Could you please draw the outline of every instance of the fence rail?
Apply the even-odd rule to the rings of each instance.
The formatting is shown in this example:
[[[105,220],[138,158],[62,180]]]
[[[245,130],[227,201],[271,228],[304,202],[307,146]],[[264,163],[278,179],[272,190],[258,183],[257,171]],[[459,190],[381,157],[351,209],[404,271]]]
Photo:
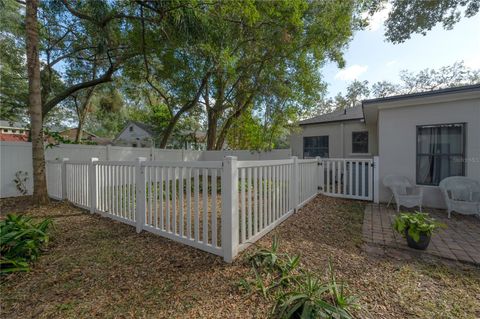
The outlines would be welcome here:
[[[246,248],[278,225],[320,192],[328,195],[367,200],[372,198],[373,171],[372,160],[356,159],[318,159],[299,160],[295,157],[287,160],[257,161],[237,161],[235,157],[227,157],[222,161],[163,162],[139,158],[135,161],[99,161],[95,157],[88,161],[71,161],[67,159],[47,162],[47,182],[49,194],[52,198],[69,200],[73,204],[113,219],[136,227],[137,232],[145,230],[223,257],[227,262],[231,262],[240,251]]]

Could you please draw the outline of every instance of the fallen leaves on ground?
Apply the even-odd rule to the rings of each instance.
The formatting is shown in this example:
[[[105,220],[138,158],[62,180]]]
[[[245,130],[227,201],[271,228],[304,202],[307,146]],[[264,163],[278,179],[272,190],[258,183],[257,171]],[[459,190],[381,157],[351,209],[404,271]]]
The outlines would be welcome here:
[[[147,232],[136,233],[134,227],[92,214],[65,203],[53,202],[49,206],[33,207],[28,198],[0,200],[2,215],[15,211],[38,217],[52,217],[55,225],[52,235],[52,242],[30,272],[14,274],[1,278],[2,318],[72,318],[95,317],[180,318],[268,318],[272,304],[258,294],[247,294],[239,289],[238,284],[241,279],[251,275],[247,257],[256,246],[249,248],[232,264],[225,264],[221,258]],[[357,313],[358,317],[383,318],[473,318],[480,317],[480,269],[462,264],[444,265],[440,263],[413,260],[399,261],[386,256],[374,257],[363,252],[361,232],[364,205],[360,202],[318,196],[256,244],[266,247],[270,246],[274,233],[280,237],[280,250],[293,255],[299,254],[304,267],[326,279],[326,271],[329,258],[333,260],[337,279],[345,283],[349,292],[359,296],[363,308]]]

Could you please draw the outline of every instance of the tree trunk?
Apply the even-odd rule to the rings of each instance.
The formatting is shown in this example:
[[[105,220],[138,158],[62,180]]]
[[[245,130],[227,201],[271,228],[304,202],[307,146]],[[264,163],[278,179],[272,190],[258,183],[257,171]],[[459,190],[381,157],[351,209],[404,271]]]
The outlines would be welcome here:
[[[234,122],[234,120],[238,119],[243,113],[247,109],[248,105],[252,102],[255,92],[252,92],[245,102],[242,102],[238,108],[234,112],[224,123],[221,129],[216,142],[215,147],[216,150],[220,150],[222,149],[226,139],[227,133],[231,126]]]
[[[43,138],[43,122],[42,113],[41,90],[39,51],[38,20],[37,20],[38,0],[26,0],[26,44],[27,58],[28,80],[29,90],[28,99],[31,124],[32,153],[33,171],[33,199],[35,203],[43,205],[49,203],[45,172],[45,164]]]
[[[207,146],[207,150],[214,150],[215,148],[216,135],[217,131],[217,127],[218,117],[215,110],[211,109],[207,109]]]
[[[168,125],[164,131],[163,130],[163,135],[161,140],[160,143],[159,148],[163,148],[162,149],[166,148],[167,142],[168,144],[168,139],[169,139],[173,132],[174,128],[181,116],[184,112],[180,112],[182,111],[180,109],[170,121]]]
[[[90,103],[92,98],[96,87],[95,86],[89,89],[88,90],[85,99],[80,107],[77,106],[77,113],[78,121],[77,130],[75,138],[75,143],[80,143],[83,136],[83,128],[89,112],[91,112],[91,110]]]
[[[189,102],[184,105],[173,117],[170,121],[166,129],[164,130],[162,138],[160,142],[160,148],[165,148],[167,144],[168,140],[172,134],[175,126],[183,114],[193,108],[197,104],[200,97],[201,93],[205,87],[210,76],[210,72],[207,72],[202,80],[200,86],[193,99]]]
[[[83,130],[84,122],[83,118],[81,121],[80,118],[77,127],[77,129],[75,139],[75,143],[80,143],[83,136]]]

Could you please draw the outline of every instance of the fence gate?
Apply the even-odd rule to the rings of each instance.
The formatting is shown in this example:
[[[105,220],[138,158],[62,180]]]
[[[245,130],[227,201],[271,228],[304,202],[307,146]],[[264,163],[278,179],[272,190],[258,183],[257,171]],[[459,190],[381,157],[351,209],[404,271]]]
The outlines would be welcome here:
[[[319,162],[319,190],[324,194],[329,196],[365,200],[373,200],[373,193],[374,167],[372,159],[345,159],[332,158],[330,159],[321,159]]]

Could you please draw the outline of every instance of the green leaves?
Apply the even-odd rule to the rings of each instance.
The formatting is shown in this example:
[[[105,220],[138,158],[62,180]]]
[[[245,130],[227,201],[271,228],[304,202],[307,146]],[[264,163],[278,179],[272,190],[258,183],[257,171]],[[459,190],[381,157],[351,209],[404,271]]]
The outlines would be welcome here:
[[[393,223],[393,228],[399,233],[403,236],[405,236],[405,231],[408,231],[408,235],[418,242],[421,234],[431,236],[434,231],[439,228],[444,228],[447,226],[445,224],[437,222],[434,218],[431,218],[428,214],[424,213],[417,212],[413,213],[405,213],[405,212],[398,215],[395,219]]]
[[[434,1],[416,0],[411,0],[407,1],[401,0],[396,0],[392,2],[392,9],[385,24],[386,28],[386,38],[393,43],[401,43],[407,40],[415,33],[424,35],[436,25],[441,22],[446,30],[451,29],[455,23],[459,22],[462,10],[465,17],[471,17],[475,15],[479,12],[480,6],[477,0],[438,0]],[[387,2],[385,1],[376,1],[379,2]]]
[[[274,236],[271,247],[267,249],[258,249],[249,259],[251,263],[254,276],[254,280],[242,279],[238,285],[249,294],[256,290],[265,298],[275,302],[272,312],[272,318],[353,318],[350,310],[358,307],[356,297],[347,295],[343,285],[338,283],[334,274],[333,264],[329,260],[328,273],[328,282],[323,282],[311,273],[302,269],[300,265],[300,256],[291,257],[287,254],[279,252],[279,242],[278,237]]]
[[[23,215],[8,214],[6,219],[0,222],[0,250],[1,254],[0,261],[1,268],[0,273],[8,273],[20,271],[28,271],[30,268],[29,263],[37,259],[41,252],[43,246],[48,245],[49,237],[47,232],[53,223],[49,218],[37,223],[33,222],[31,218]]]

